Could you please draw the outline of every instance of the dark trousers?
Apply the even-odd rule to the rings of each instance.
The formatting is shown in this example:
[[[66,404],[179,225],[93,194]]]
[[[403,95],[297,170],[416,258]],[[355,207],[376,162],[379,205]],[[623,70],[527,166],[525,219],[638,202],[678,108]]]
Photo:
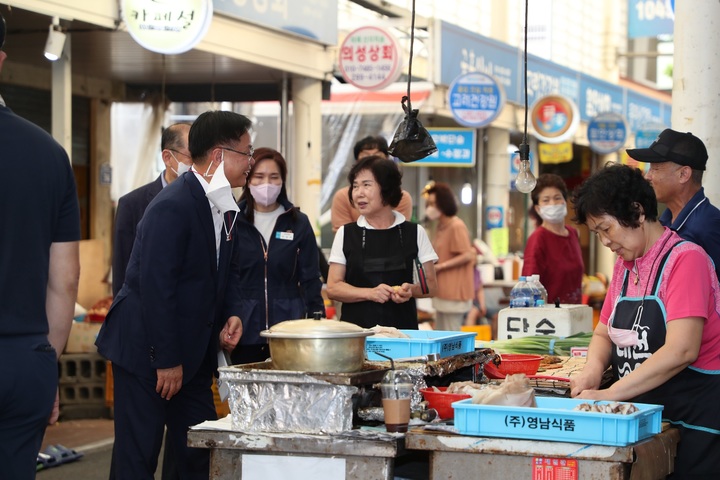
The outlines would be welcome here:
[[[58,388],[58,369],[56,353],[44,335],[30,335],[26,336],[0,336],[0,480],[23,480],[35,478],[37,458]]]
[[[239,345],[231,352],[231,361],[233,365],[262,362],[271,357],[270,356],[269,346],[267,343],[252,345]]]
[[[167,425],[167,447],[172,449],[173,462],[177,466],[178,478],[205,480],[209,477],[209,450],[187,448],[187,432],[189,427],[210,419],[217,419],[211,388],[212,374],[209,369],[204,369],[183,385],[180,391],[168,401],[161,398],[155,390],[157,380],[138,377],[113,364],[115,417],[115,443],[113,453],[114,479],[119,480],[152,480],[156,469],[164,431]]]

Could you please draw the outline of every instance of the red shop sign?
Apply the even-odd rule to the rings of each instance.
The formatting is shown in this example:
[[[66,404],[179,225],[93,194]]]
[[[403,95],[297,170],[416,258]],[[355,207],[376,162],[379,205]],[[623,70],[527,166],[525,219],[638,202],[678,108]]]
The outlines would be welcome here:
[[[380,90],[395,82],[400,76],[403,64],[402,59],[402,54],[397,41],[391,32],[382,28],[371,26],[357,28],[347,35],[341,46],[339,56],[339,67],[342,77],[349,83],[360,89],[371,90]]]

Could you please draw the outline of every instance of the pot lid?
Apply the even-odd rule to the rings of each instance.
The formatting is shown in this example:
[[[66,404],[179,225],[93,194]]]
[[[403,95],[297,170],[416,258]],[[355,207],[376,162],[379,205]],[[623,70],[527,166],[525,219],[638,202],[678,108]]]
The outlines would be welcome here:
[[[260,336],[271,338],[341,338],[366,337],[375,334],[370,330],[364,329],[352,323],[335,320],[327,320],[301,319],[299,320],[290,320],[279,323],[267,330],[260,332]]]

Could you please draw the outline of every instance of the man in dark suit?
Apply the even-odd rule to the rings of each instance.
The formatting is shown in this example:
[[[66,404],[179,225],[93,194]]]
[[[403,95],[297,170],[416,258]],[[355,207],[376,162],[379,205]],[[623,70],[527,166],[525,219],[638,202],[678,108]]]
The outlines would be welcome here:
[[[190,124],[178,123],[170,126],[163,131],[161,139],[161,155],[166,168],[157,179],[126,194],[119,199],[116,214],[114,233],[112,271],[112,286],[113,296],[117,295],[121,288],[124,281],[127,264],[129,260],[138,224],[151,200],[165,187],[177,179],[179,175],[189,170],[192,163],[188,148],[188,135]]]
[[[214,111],[201,114],[190,129],[188,145],[193,161],[193,168],[155,196],[139,224],[123,286],[114,301],[96,341],[100,353],[113,362],[115,417],[114,473],[117,480],[153,479],[165,425],[179,471],[185,479],[207,479],[209,475],[209,455],[207,450],[187,448],[187,431],[190,426],[216,417],[211,386],[219,347],[231,352],[242,334],[242,324],[235,314],[237,301],[228,285],[238,280],[236,260],[240,246],[235,244],[233,207],[237,208],[230,188],[244,185],[253,161],[249,119],[236,113]]]
[[[192,166],[192,161],[188,148],[188,135],[191,125],[187,123],[176,123],[163,130],[161,138],[161,156],[166,168],[157,179],[126,194],[119,199],[115,219],[112,264],[112,288],[113,296],[117,295],[123,285],[127,266],[136,234],[137,226],[147,207],[155,196],[165,187],[174,181]],[[162,480],[174,480],[179,479],[172,453],[172,449],[166,440],[164,451]],[[111,480],[115,479],[111,471]]]

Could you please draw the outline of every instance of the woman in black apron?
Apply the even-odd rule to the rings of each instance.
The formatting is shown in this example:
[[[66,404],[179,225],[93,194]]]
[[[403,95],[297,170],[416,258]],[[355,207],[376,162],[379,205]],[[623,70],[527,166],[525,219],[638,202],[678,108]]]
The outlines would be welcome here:
[[[623,165],[612,165],[594,174],[574,194],[576,221],[586,224],[602,243],[619,256],[601,315],[601,320],[594,332],[585,369],[571,380],[571,396],[596,400],[630,401],[663,405],[663,419],[680,430],[681,440],[678,447],[673,478],[691,479],[720,478],[720,416],[713,410],[720,396],[720,287],[711,262],[701,247],[682,240],[678,235],[657,222],[657,203],[652,188],[639,171]],[[613,370],[614,383],[608,389],[598,390],[602,373],[610,365]]]
[[[341,319],[368,328],[379,325],[405,329],[418,329],[415,298],[433,296],[437,288],[434,266],[437,257],[423,228],[405,220],[403,216],[392,209],[397,206],[402,194],[400,172],[393,161],[377,156],[368,156],[357,162],[348,176],[351,187],[349,191],[351,203],[362,213],[356,222],[344,225],[337,232],[330,255],[327,294],[330,299],[342,302]],[[422,264],[419,280],[415,281],[416,264]]]

